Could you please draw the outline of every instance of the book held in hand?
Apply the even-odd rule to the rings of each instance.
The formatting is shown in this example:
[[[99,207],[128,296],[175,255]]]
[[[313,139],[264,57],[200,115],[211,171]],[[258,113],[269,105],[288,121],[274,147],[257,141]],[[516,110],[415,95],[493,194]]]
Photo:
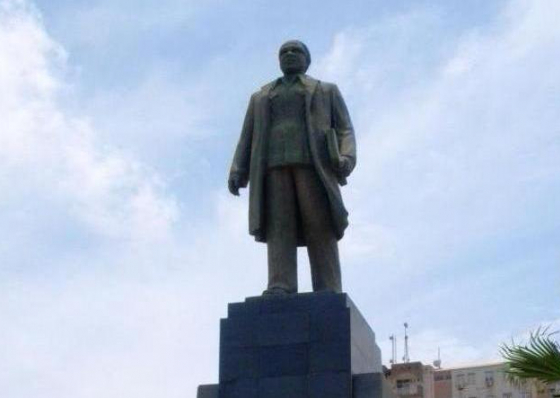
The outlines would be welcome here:
[[[327,147],[330,160],[332,167],[335,171],[340,185],[346,185],[347,181],[346,178],[339,173],[341,158],[338,142],[338,138],[335,129],[331,128],[326,131],[326,135]]]

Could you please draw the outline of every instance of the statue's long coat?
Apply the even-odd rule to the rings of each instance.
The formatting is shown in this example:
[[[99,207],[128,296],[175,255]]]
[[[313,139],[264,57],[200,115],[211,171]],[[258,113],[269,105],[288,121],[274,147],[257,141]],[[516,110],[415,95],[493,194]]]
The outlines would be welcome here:
[[[339,185],[344,180],[339,178],[331,165],[326,142],[326,131],[331,128],[335,129],[338,139],[340,154],[348,159],[353,170],[356,160],[356,144],[352,124],[344,101],[336,85],[319,81],[303,74],[302,79],[305,88],[306,124],[313,164],[327,192],[335,233],[338,239],[342,238],[345,229],[348,225],[348,214],[343,203]],[[257,241],[266,242],[265,189],[267,142],[270,123],[270,105],[271,91],[277,81],[272,81],[251,96],[240,137],[229,174],[237,174],[241,180],[241,187],[246,187],[250,182],[249,197],[249,231]],[[300,239],[300,246],[306,243]]]

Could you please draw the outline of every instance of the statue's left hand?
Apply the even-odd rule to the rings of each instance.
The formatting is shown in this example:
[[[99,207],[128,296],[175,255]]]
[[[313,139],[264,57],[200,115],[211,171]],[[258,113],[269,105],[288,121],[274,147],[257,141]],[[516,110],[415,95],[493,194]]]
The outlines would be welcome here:
[[[342,156],[340,160],[338,168],[338,172],[341,176],[345,177],[349,176],[352,170],[352,166],[351,161],[347,158],[343,156]]]

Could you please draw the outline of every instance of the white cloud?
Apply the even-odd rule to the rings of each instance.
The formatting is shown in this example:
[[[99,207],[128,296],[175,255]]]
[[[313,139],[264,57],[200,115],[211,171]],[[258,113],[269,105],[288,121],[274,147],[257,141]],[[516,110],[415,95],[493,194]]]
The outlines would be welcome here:
[[[59,96],[65,91],[66,52],[47,34],[34,7],[23,1],[2,1],[0,5],[0,121],[0,208],[2,245],[0,249],[2,280],[0,300],[2,347],[0,351],[0,386],[5,395],[13,397],[36,396],[153,396],[162,393],[166,396],[184,396],[185,389],[193,389],[194,380],[184,388],[183,372],[193,372],[182,363],[184,358],[199,357],[200,368],[210,372],[215,359],[203,360],[213,346],[184,344],[215,332],[218,316],[208,301],[208,313],[198,314],[189,297],[190,281],[181,278],[165,283],[147,282],[141,278],[155,277],[153,264],[149,267],[141,262],[156,263],[158,258],[172,258],[180,252],[173,245],[172,233],[179,213],[175,199],[167,193],[165,183],[155,172],[126,153],[100,140],[87,117],[73,115],[62,107]],[[90,250],[86,246],[101,239],[110,244]]]
[[[1,6],[0,43],[0,83],[4,94],[0,100],[0,119],[4,121],[0,139],[0,166],[3,171],[0,181],[3,202],[24,204],[33,201],[39,211],[43,204],[48,212],[48,202],[64,207],[71,217],[77,217],[100,234],[113,237],[150,239],[166,235],[177,214],[175,200],[164,193],[158,177],[126,154],[97,142],[95,134],[86,118],[73,116],[64,111],[59,104],[59,95],[64,86],[60,78],[64,74],[66,55],[63,49],[47,35],[35,10],[24,2],[4,1]]]
[[[266,278],[265,246],[254,243],[247,233],[247,195],[238,200],[207,190],[193,193],[192,207],[203,201],[215,211],[203,222],[193,224],[179,207],[164,178],[97,130],[100,121],[69,112],[58,98],[65,91],[66,53],[45,31],[37,12],[25,2],[3,1],[0,16],[0,121],[0,194],[2,278],[0,293],[1,342],[0,387],[10,397],[38,396],[77,397],[157,396],[176,397],[192,394],[197,384],[217,381],[218,320],[226,311],[225,303],[259,292]],[[394,293],[398,281],[420,275],[431,266],[441,266],[441,257],[459,258],[493,235],[527,227],[557,182],[558,136],[555,103],[559,77],[555,68],[545,68],[558,58],[558,30],[546,14],[556,3],[514,2],[496,31],[470,33],[453,45],[457,53],[413,68],[410,75],[391,76],[395,70],[405,73],[412,43],[425,45],[423,33],[439,16],[420,11],[393,20],[371,31],[344,30],[323,62],[326,76],[340,83],[346,97],[352,99],[360,147],[359,169],[344,193],[351,208],[352,228],[342,245],[346,288],[361,298],[364,313],[375,314],[379,331],[391,329],[383,322],[406,313],[423,311],[446,294],[425,295],[429,287],[421,284],[391,310],[383,293]],[[430,361],[441,346],[445,364],[490,357],[497,337],[480,346],[452,328],[432,326],[441,318],[433,311],[411,336],[412,356]],[[104,106],[134,100],[132,110],[107,129],[127,129],[126,119],[147,110],[145,103],[154,91],[166,94],[153,115],[159,116],[157,124],[181,136],[181,127],[166,118],[166,103],[177,113],[198,113],[165,81],[155,79],[117,99],[99,99]],[[377,40],[387,27],[400,38],[396,42]],[[134,131],[125,130],[122,136],[134,141]],[[460,285],[463,292],[472,285],[464,280]],[[452,285],[444,293],[458,293]]]
[[[542,207],[547,200],[541,193],[557,194],[560,149],[557,106],[559,102],[560,74],[553,66],[559,59],[560,27],[551,20],[559,5],[554,1],[512,1],[492,27],[471,29],[458,37],[444,37],[439,47],[425,47],[425,39],[431,35],[445,35],[437,21],[445,16],[415,11],[401,18],[410,23],[394,24],[392,17],[369,28],[345,30],[334,39],[330,52],[317,63],[327,79],[339,80],[345,95],[354,105],[350,110],[354,117],[358,138],[358,166],[347,193],[349,204],[361,214],[358,224],[369,221],[371,231],[383,231],[384,237],[373,234],[370,241],[385,242],[393,247],[381,249],[374,242],[371,251],[382,250],[397,254],[394,260],[407,263],[417,272],[438,263],[443,250],[458,258],[475,247],[492,241],[487,237],[506,234],[525,228],[539,218]],[[558,220],[559,214],[552,210],[550,215]],[[372,81],[379,87],[369,87]]]
[[[419,332],[412,335],[412,357],[431,363],[441,345],[445,365],[496,359],[498,345],[507,339],[508,333],[500,329],[501,319],[507,319],[507,327],[527,328],[521,318],[536,314],[524,309],[514,316],[499,291],[530,291],[539,271],[544,279],[557,274],[557,256],[542,256],[555,240],[542,237],[557,236],[560,213],[550,205],[560,197],[560,117],[557,111],[560,100],[560,72],[555,66],[560,58],[560,26],[551,20],[560,10],[558,1],[511,1],[492,25],[470,28],[459,35],[449,35],[438,21],[446,16],[415,11],[402,17],[413,24],[393,24],[394,17],[375,22],[372,27],[345,29],[334,39],[330,52],[318,62],[319,77],[337,82],[350,106],[358,137],[358,166],[343,193],[350,207],[351,225],[347,237],[353,240],[342,244],[346,289],[361,302],[370,304],[362,311],[370,315],[379,336],[389,334],[397,323],[408,319]],[[551,306],[549,298],[535,291],[535,300]],[[391,349],[382,337],[385,364]],[[479,333],[479,324],[488,319],[486,336]],[[509,273],[532,276],[514,282]],[[546,318],[550,310],[539,310]]]
[[[225,314],[227,302],[238,301],[247,294],[258,294],[263,285],[265,268],[263,246],[255,245],[246,232],[246,197],[237,201],[212,192],[203,192],[195,199],[216,211],[205,222],[195,223],[181,218],[184,214],[169,191],[165,179],[129,153],[112,145],[113,141],[93,128],[97,123],[67,110],[59,98],[65,92],[66,52],[46,32],[38,12],[26,2],[3,1],[0,15],[0,84],[5,95],[0,96],[0,119],[3,123],[0,139],[0,198],[2,219],[0,252],[2,279],[0,292],[0,338],[5,342],[0,351],[0,388],[9,397],[39,396],[118,397],[185,396],[194,392],[198,384],[217,381],[218,319]],[[177,92],[168,89],[172,103],[180,103]],[[242,260],[234,266],[232,258]],[[139,97],[147,101],[149,93]]]

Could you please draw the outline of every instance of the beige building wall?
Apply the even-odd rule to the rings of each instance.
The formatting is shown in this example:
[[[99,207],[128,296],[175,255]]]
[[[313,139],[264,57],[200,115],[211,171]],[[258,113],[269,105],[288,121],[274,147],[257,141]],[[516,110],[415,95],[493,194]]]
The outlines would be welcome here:
[[[400,398],[434,398],[434,386],[433,367],[429,365],[424,365],[420,362],[410,362],[408,363],[393,364],[387,375],[387,379],[389,382],[395,395]]]
[[[560,397],[560,381],[555,383],[551,383],[547,384],[543,383],[532,383],[532,392],[533,398],[551,398]]]
[[[495,363],[493,364],[485,364],[439,370],[434,371],[434,398],[552,398],[553,393],[560,390],[553,385],[550,385],[538,387],[535,383],[528,383],[522,386],[516,386],[510,383],[504,373],[505,367],[505,363]]]
[[[453,386],[452,389],[453,393],[451,398],[532,398],[525,395],[525,391],[522,391],[507,381],[504,372],[504,363],[490,364],[453,369],[451,369]]]
[[[387,378],[396,397],[401,398],[560,398],[560,383],[545,384],[532,382],[521,386],[517,386],[510,383],[504,373],[505,363],[494,363],[444,369],[435,369],[429,365],[424,365],[420,362],[394,364],[387,372]]]
[[[434,398],[452,398],[452,389],[453,385],[452,380],[452,375],[450,370],[435,370],[434,373]]]

